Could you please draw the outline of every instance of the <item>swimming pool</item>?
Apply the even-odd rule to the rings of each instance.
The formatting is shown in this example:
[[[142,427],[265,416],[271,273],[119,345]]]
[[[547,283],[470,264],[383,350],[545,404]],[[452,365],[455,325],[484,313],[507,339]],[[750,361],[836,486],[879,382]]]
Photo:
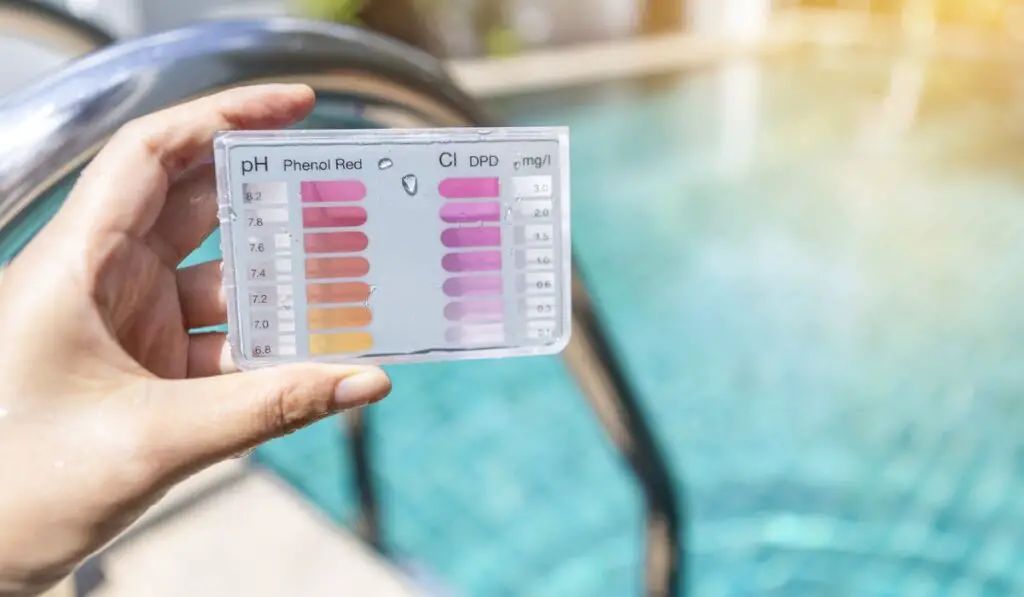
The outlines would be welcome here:
[[[891,56],[818,52],[728,64],[672,76],[503,100],[495,106],[519,124],[568,124],[573,130],[574,241],[593,294],[679,482],[686,487],[691,594],[705,596],[788,595],[1010,596],[1024,593],[1024,314],[1024,176],[1022,80],[1008,64],[896,61]],[[393,367],[395,394],[372,409],[375,459],[387,541],[397,559],[426,571],[460,596],[637,596],[642,582],[642,498],[558,358]],[[257,456],[340,521],[354,512],[354,495],[337,421],[328,421],[262,448]],[[194,257],[215,257],[215,240]],[[918,119],[906,118],[916,102]]]

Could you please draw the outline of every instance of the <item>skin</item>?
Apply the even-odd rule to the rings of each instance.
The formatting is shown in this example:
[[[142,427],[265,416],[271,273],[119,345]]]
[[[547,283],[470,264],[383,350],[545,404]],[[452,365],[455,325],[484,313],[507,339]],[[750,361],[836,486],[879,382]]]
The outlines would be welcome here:
[[[390,391],[390,382],[380,369],[348,366],[300,365],[236,373],[223,334],[188,335],[188,330],[227,321],[219,262],[178,270],[177,266],[217,225],[216,189],[209,158],[213,134],[219,130],[281,128],[303,119],[315,104],[309,87],[272,85],[231,90],[141,118],[123,127],[85,170],[59,214],[0,276],[0,596],[38,595],[65,577],[84,559],[124,530],[176,483],[214,463],[343,410],[376,402]]]

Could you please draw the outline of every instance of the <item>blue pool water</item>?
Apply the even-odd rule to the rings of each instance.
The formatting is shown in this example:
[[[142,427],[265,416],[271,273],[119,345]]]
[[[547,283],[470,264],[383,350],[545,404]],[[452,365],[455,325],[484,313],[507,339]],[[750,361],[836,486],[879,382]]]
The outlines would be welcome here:
[[[723,66],[669,77],[505,100],[496,106],[519,124],[569,124],[573,141],[574,241],[597,305],[686,497],[691,594],[703,596],[1012,596],[1024,594],[1024,150],[1024,79],[1006,67],[977,63],[900,63],[885,57],[813,54]],[[393,397],[371,409],[373,445],[387,540],[396,557],[428,571],[459,595],[552,597],[641,595],[643,498],[560,361],[553,358],[394,367]],[[257,457],[339,521],[350,521],[356,504],[338,421],[328,421],[261,448]],[[215,257],[215,239],[194,258]],[[905,119],[916,103],[917,120]]]

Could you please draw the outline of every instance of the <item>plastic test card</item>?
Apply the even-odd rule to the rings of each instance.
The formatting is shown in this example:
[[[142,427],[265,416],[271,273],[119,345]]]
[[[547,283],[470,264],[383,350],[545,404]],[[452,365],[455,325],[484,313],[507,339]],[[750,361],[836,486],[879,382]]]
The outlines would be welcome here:
[[[245,368],[299,361],[385,363],[551,354],[564,348],[570,335],[570,214],[568,130],[563,128],[503,128],[495,129],[453,129],[224,132],[216,137],[215,149],[230,340],[238,366]]]

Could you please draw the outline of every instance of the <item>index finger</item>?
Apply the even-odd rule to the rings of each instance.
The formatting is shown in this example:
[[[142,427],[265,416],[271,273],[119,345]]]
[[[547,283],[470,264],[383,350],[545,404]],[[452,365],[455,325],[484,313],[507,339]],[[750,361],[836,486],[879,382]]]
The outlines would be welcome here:
[[[211,152],[213,135],[219,131],[230,130],[280,128],[298,122],[310,112],[315,102],[314,92],[306,85],[262,85],[234,89],[199,99],[136,119],[120,129],[86,169],[69,198],[64,211],[76,222],[85,223],[99,232],[123,232],[140,238],[152,227],[163,206],[170,184],[186,170]]]

